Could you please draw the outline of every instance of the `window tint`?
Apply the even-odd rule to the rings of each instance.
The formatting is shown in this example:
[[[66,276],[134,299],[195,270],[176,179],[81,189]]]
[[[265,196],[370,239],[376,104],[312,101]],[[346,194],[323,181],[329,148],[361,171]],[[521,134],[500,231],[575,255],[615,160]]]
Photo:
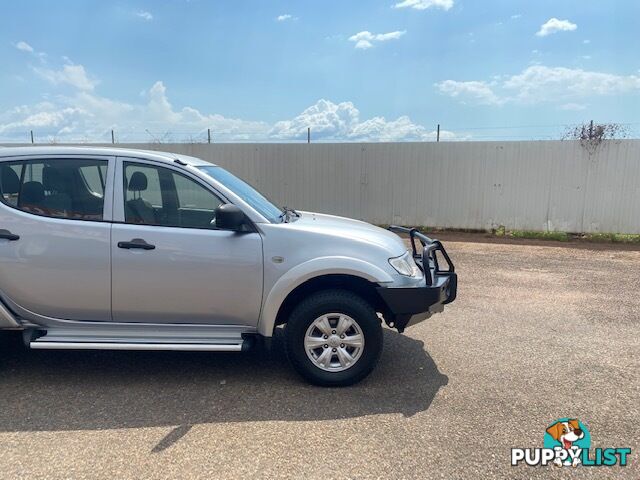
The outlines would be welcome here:
[[[3,163],[0,167],[0,191],[2,194],[2,201],[7,204],[15,207],[18,203],[18,196],[20,188],[20,177],[22,169],[22,164],[13,164]]]
[[[282,220],[282,210],[273,203],[249,184],[220,167],[216,166],[205,166],[198,168],[214,179],[218,181],[249,204],[253,208],[270,221],[276,223]]]
[[[102,195],[104,194],[106,182],[106,165],[102,165],[98,166],[84,166],[79,168],[82,177],[88,189],[95,194]]]
[[[224,202],[213,193],[195,181],[170,169],[167,168],[124,162],[125,218],[126,223],[189,228],[215,228],[215,209]]]
[[[125,184],[126,200],[129,201],[141,196],[155,208],[158,209],[162,208],[162,189],[160,185],[160,179],[158,169],[154,167],[140,164],[135,164],[125,163]],[[130,190],[128,186],[139,187],[144,187],[144,190]],[[146,179],[146,186],[138,183],[142,178]],[[135,174],[134,183],[130,185],[130,180]]]
[[[4,203],[31,213],[52,217],[85,220],[102,220],[104,201],[104,183],[100,183],[100,174],[104,180],[106,175],[107,161],[102,160],[48,159],[4,163],[0,164],[0,189],[2,194],[0,198]],[[92,179],[90,184],[87,178]],[[96,184],[94,178],[98,179]]]

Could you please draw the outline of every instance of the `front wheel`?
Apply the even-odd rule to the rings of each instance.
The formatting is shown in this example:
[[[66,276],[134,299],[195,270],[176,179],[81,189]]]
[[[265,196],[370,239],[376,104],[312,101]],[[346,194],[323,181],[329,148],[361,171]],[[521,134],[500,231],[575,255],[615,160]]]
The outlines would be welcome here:
[[[303,301],[293,310],[287,323],[285,333],[285,343],[288,358],[296,371],[313,384],[324,386],[345,386],[353,384],[363,379],[373,370],[382,352],[383,336],[380,321],[374,309],[362,298],[348,291],[338,290],[331,290],[316,293]]]

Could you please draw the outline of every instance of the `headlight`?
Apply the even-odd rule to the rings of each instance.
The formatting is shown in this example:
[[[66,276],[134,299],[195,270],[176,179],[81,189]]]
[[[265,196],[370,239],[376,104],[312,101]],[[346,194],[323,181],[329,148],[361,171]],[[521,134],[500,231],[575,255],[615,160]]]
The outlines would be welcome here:
[[[408,251],[401,256],[388,259],[391,265],[399,274],[410,277],[419,277],[422,273],[420,269],[413,259],[412,253]]]

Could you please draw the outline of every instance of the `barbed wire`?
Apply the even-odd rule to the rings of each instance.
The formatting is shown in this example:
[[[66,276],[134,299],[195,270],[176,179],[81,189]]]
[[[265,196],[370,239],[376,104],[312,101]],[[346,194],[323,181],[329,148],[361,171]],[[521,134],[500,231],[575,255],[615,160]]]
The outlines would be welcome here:
[[[188,130],[169,130],[141,128],[125,129],[120,131],[116,129],[75,135],[33,130],[20,134],[15,131],[9,134],[0,134],[0,143],[11,144],[100,143],[195,143],[305,143],[309,141],[313,143],[353,143],[376,142],[405,142],[436,141],[436,131],[414,135],[388,135],[356,136],[332,134],[321,131],[317,132],[311,127],[310,131],[301,132],[286,136],[265,132],[216,131],[212,129]],[[440,142],[471,141],[510,140],[514,141],[559,140],[563,139],[566,133],[575,124],[517,125],[452,127],[442,124]],[[628,122],[622,123],[610,122],[625,127],[626,139],[640,139],[640,122]],[[521,129],[523,133],[515,133]]]

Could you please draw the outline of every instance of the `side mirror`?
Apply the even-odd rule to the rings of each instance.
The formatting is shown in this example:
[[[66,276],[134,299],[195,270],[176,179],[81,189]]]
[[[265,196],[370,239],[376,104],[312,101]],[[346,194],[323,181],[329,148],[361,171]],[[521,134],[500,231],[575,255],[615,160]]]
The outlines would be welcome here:
[[[245,221],[246,217],[240,208],[232,204],[220,204],[215,211],[215,223],[217,228],[219,229],[235,231],[240,231]]]

